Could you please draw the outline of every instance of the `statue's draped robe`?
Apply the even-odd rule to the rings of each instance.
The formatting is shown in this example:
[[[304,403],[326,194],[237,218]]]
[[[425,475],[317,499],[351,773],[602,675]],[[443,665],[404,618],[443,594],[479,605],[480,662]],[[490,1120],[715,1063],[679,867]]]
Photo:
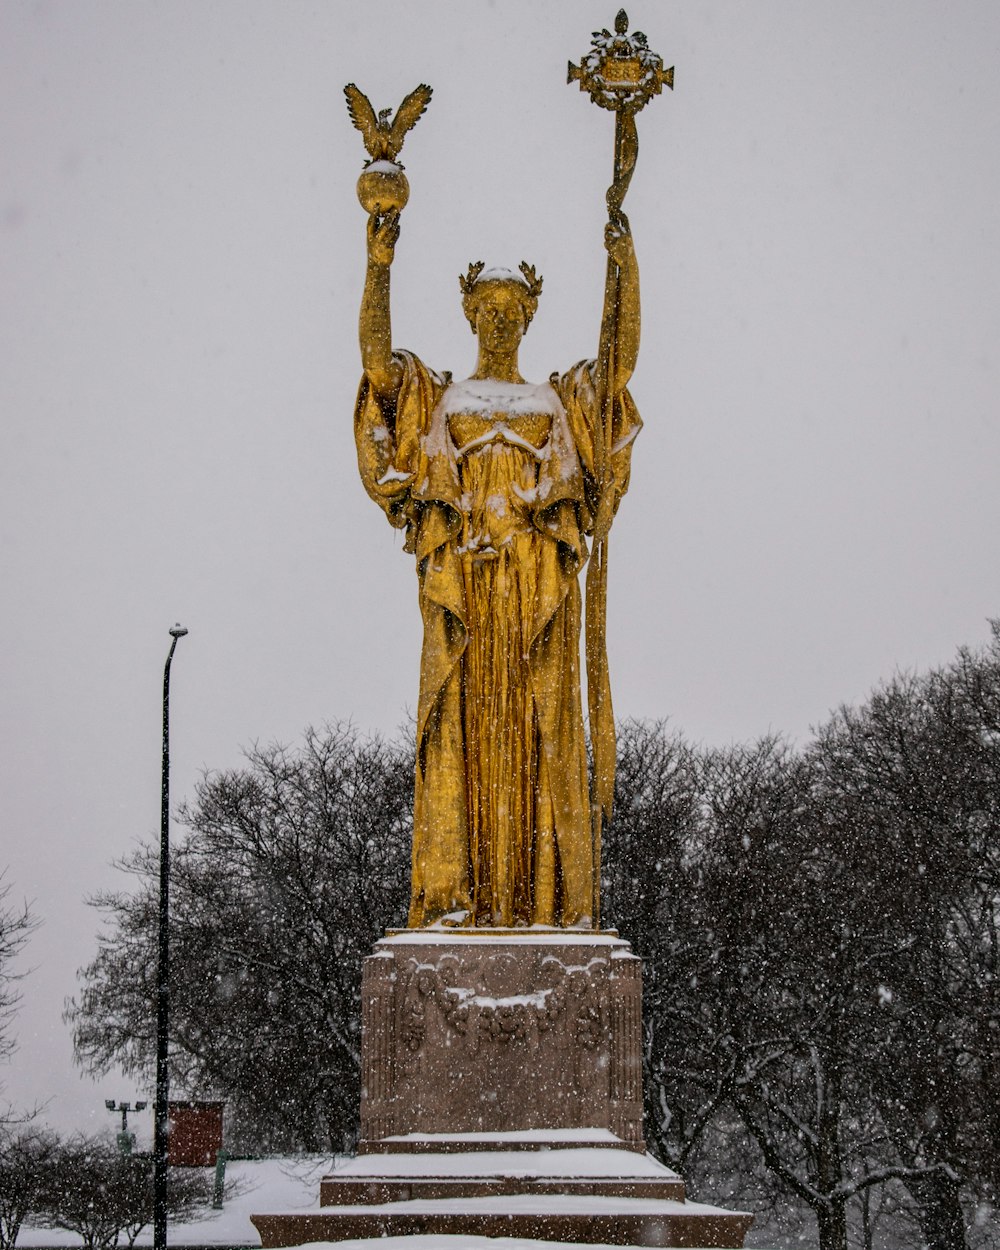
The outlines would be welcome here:
[[[590,925],[594,864],[592,849],[580,673],[581,594],[577,576],[588,555],[586,538],[601,498],[594,472],[594,441],[601,418],[592,362],[585,362],[539,386],[481,382],[454,383],[400,351],[403,379],[395,404],[385,404],[363,377],[356,407],[355,430],[361,480],[395,527],[406,529],[405,549],[415,554],[424,630],[418,712],[410,927],[437,923]],[[642,423],[626,390],[612,403],[611,472],[606,477],[614,509],[627,489],[632,442]]]

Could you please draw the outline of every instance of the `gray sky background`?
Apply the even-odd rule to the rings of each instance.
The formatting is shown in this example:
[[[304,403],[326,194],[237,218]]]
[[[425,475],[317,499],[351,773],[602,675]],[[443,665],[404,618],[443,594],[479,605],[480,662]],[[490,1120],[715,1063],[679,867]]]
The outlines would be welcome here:
[[[174,620],[188,626],[173,667],[173,797],[189,796],[201,770],[232,766],[252,741],[296,740],[305,726],[341,717],[390,733],[416,703],[419,624],[412,562],[358,482],[351,433],[365,218],[354,193],[364,154],[340,93],[352,79],[382,108],[426,80],[436,96],[403,150],[412,189],[394,271],[394,340],[461,376],[473,368],[474,344],[460,309],[456,276],[471,261],[535,263],[546,285],[521,361],[532,381],[595,352],[603,282],[602,207],[611,164],[612,118],[565,84],[566,59],[578,60],[617,5],[591,0],[415,2],[5,2],[0,9],[0,399],[4,453],[0,462],[1,865],[44,922],[27,951],[19,1053],[2,1076],[15,1103],[51,1100],[46,1117],[62,1127],[111,1125],[101,1100],[141,1093],[119,1079],[96,1086],[75,1072],[61,1010],[96,942],[97,917],[82,900],[117,881],[110,862],[159,829],[160,678]],[[691,738],[714,744],[780,731],[801,742],[838,702],[855,702],[896,667],[927,667],[987,638],[986,617],[1000,615],[1000,425],[997,408],[1000,325],[1000,4],[951,0],[645,2],[628,8],[678,79],[639,116],[640,158],[628,201],[644,286],[643,346],[633,391],[646,423],[610,549],[610,650],[617,714],[668,718]]]

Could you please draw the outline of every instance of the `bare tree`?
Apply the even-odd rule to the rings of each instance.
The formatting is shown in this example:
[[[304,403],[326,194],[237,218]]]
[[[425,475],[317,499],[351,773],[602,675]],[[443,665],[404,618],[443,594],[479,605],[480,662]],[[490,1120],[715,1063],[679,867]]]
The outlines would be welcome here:
[[[953,665],[921,675],[900,675],[881,686],[861,709],[841,709],[820,734],[814,751],[823,771],[824,810],[855,830],[854,847],[868,843],[859,874],[885,937],[878,987],[879,1008],[864,1034],[862,1057],[869,1088],[898,1158],[909,1169],[903,1180],[913,1198],[924,1238],[930,1250],[963,1250],[967,1243],[965,1201],[996,1201],[998,1117],[993,1091],[1000,1076],[1000,968],[997,957],[1000,916],[1000,637],[995,628],[993,645],[978,655],[964,650]]]
[[[660,726],[624,726],[615,822],[608,834],[605,891],[609,912],[646,960],[644,1025],[648,1140],[657,1154],[695,1179],[724,1177],[759,1204],[812,1211],[822,1250],[848,1250],[853,1209],[868,1240],[885,1196],[904,1183],[928,1245],[938,1250],[965,1248],[961,1201],[985,1167],[993,1103],[982,1081],[993,1059],[996,900],[1000,896],[989,850],[998,822],[986,816],[991,792],[979,747],[985,735],[957,733],[940,674],[915,682],[892,682],[861,709],[840,712],[806,752],[794,752],[777,740],[695,753]],[[915,777],[892,787],[879,762],[899,756],[901,726],[926,719],[935,708]],[[962,1046],[960,1081],[939,1060],[943,1036],[946,1050]],[[938,823],[930,826],[913,816],[931,810],[920,786],[937,794]],[[943,799],[959,790],[972,825]]]
[[[32,1222],[44,1227],[63,1229],[79,1236],[86,1248],[104,1250],[117,1246],[122,1239],[131,1248],[140,1232],[153,1221],[154,1194],[152,1157],[147,1154],[125,1155],[106,1138],[76,1136],[53,1146],[47,1161],[47,1179],[43,1187],[37,1215]],[[168,1175],[167,1206],[171,1218],[180,1222],[207,1210],[214,1189],[210,1175],[202,1169],[171,1169]]]
[[[0,1250],[8,1250],[15,1245],[21,1225],[31,1217],[39,1215],[45,1207],[50,1188],[52,1169],[58,1145],[56,1135],[30,1126],[10,1124],[0,1128]]]
[[[12,965],[38,923],[26,901],[19,906],[8,903],[11,887],[6,881],[6,870],[0,873],[0,1061],[8,1059],[15,1049],[15,1042],[11,1032],[11,1025],[20,997],[18,983],[27,973],[15,971]]]
[[[359,1069],[360,965],[387,926],[404,923],[407,893],[413,766],[411,750],[341,725],[308,734],[298,751],[275,745],[250,751],[245,768],[210,775],[199,785],[195,802],[180,813],[190,832],[173,857],[171,1084],[193,1097],[220,1096],[229,1100],[233,1144],[258,1150],[343,1148],[356,1132]],[[120,1063],[129,1074],[149,1075],[153,1059],[156,861],[148,847],[125,865],[139,887],[95,900],[110,918],[96,958],[82,973],[85,989],[69,1007],[78,1061],[94,1073]]]

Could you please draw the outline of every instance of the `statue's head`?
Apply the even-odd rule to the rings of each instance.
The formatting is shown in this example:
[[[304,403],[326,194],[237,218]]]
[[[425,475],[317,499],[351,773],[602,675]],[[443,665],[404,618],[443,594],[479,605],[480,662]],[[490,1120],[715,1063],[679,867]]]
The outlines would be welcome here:
[[[474,333],[478,333],[480,313],[484,306],[519,306],[523,315],[522,335],[535,314],[543,280],[535,274],[534,268],[522,260],[518,271],[502,268],[486,268],[482,261],[470,264],[467,274],[458,278],[463,294],[463,309]]]

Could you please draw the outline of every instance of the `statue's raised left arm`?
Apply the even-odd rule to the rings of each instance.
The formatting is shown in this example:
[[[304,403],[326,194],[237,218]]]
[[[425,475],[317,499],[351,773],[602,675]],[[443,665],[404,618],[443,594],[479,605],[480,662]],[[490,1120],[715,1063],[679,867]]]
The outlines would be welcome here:
[[[616,281],[607,282],[602,323],[599,361],[609,360],[608,346],[613,345],[613,367],[610,385],[613,394],[620,394],[626,387],[634,371],[638,354],[640,334],[640,299],[638,267],[630,228],[625,214],[617,214],[617,220],[609,221],[605,229],[605,246],[617,270]]]

